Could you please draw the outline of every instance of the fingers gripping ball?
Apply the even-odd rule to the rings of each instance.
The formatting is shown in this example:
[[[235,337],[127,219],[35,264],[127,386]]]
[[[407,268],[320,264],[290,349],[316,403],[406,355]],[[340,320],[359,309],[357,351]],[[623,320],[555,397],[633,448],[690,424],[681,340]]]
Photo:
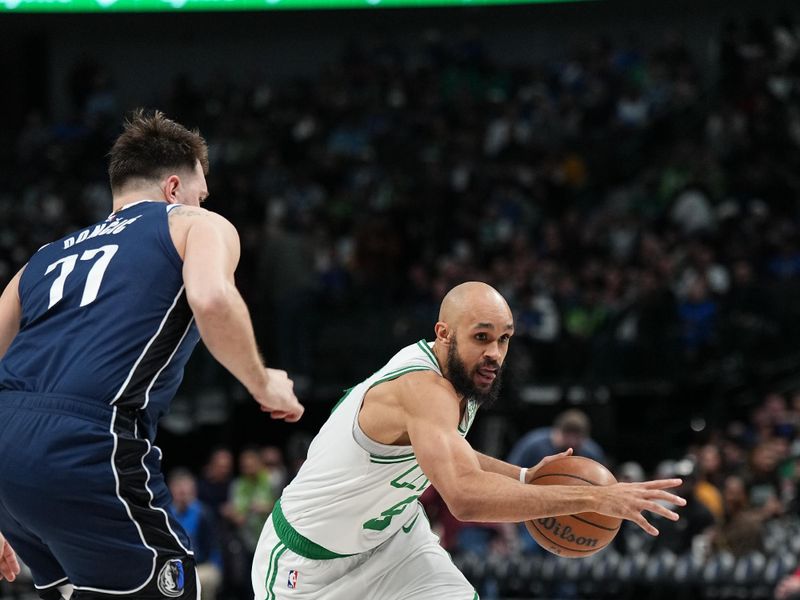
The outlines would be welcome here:
[[[559,556],[574,558],[589,556],[606,547],[613,539],[620,529],[621,519],[590,512],[579,513],[579,514],[545,518],[526,521],[525,526],[537,543],[545,549]],[[598,462],[583,457],[569,456],[549,463],[537,470],[531,484],[538,485],[608,485],[618,483],[612,473]]]

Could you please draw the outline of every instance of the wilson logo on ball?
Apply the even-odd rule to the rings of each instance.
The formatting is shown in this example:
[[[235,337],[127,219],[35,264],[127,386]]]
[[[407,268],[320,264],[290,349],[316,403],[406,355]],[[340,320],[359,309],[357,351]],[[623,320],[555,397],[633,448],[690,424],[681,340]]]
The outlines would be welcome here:
[[[539,519],[536,521],[545,529],[552,532],[552,534],[565,541],[590,548],[596,547],[598,543],[598,539],[575,535],[570,525],[565,526],[558,522],[556,518],[551,517],[547,518]]]

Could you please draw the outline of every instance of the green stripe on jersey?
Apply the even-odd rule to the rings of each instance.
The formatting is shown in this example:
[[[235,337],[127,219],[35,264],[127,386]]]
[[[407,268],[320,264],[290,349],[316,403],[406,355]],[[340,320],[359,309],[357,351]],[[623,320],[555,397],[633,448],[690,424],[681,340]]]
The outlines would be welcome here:
[[[379,384],[393,380],[408,373],[416,371],[429,371],[434,370],[429,367],[423,366],[413,366],[411,367],[406,367],[390,372],[371,384],[370,389]]]
[[[381,456],[370,454],[370,462],[384,464],[393,464],[397,463],[408,462],[417,459],[414,453],[409,454],[394,456]]]
[[[438,361],[428,345],[427,341],[421,339],[417,344],[423,351],[428,357],[436,368],[440,369]]]
[[[333,413],[349,395],[353,389],[352,387],[344,391],[344,395],[339,399],[331,410],[331,413]]]

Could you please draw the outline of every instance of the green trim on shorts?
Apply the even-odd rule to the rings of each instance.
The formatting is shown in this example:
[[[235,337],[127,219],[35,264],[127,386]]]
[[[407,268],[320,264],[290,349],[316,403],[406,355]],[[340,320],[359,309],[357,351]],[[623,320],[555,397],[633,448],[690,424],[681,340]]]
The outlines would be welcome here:
[[[282,511],[280,500],[278,500],[273,507],[272,518],[276,534],[283,544],[289,549],[300,556],[314,560],[327,560],[352,556],[354,554],[339,554],[329,550],[315,543],[296,531],[286,519]]]
[[[282,554],[286,550],[286,546],[281,542],[275,545],[270,553],[267,570],[264,583],[266,592],[265,600],[271,600],[275,597],[273,591],[277,573],[277,562]],[[272,573],[272,577],[270,577],[270,573]]]

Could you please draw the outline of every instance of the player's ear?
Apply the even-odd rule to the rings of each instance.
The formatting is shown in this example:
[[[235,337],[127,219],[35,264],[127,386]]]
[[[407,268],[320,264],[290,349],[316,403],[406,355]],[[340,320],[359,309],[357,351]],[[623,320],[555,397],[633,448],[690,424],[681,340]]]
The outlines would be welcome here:
[[[173,204],[179,202],[178,193],[181,183],[179,175],[171,175],[164,180],[164,187],[163,187],[165,199],[169,204]]]
[[[435,325],[435,331],[437,340],[445,344],[449,344],[450,329],[446,323],[439,320]]]

